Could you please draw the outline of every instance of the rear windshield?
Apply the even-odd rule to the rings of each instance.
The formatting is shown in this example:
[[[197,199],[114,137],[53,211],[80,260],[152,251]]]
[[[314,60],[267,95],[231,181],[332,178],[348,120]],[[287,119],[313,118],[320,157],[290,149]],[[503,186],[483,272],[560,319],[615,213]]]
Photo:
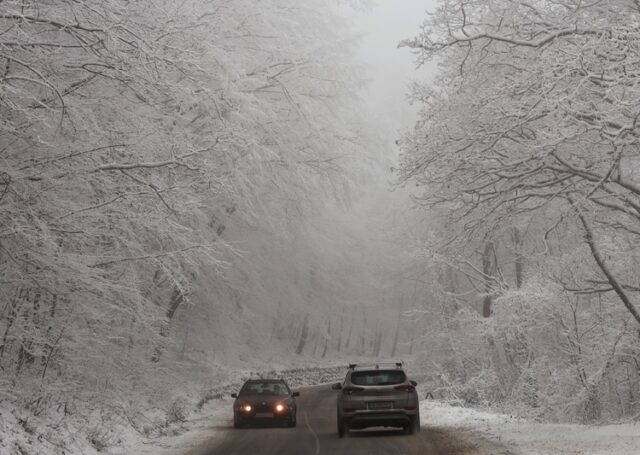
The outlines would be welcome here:
[[[383,370],[369,371],[353,372],[351,376],[351,382],[355,385],[369,386],[390,385],[402,384],[406,379],[405,373],[403,371],[395,370],[391,370],[387,371]]]

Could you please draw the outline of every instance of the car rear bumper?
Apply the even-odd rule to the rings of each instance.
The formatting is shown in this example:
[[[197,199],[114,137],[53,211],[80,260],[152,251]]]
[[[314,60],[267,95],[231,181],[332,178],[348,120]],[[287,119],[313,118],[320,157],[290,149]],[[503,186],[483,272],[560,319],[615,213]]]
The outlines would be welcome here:
[[[410,425],[415,417],[415,414],[411,415],[401,412],[393,412],[377,413],[368,412],[364,413],[356,413],[350,416],[344,416],[345,421],[350,428],[355,429],[360,429],[377,426],[388,427],[406,427]]]

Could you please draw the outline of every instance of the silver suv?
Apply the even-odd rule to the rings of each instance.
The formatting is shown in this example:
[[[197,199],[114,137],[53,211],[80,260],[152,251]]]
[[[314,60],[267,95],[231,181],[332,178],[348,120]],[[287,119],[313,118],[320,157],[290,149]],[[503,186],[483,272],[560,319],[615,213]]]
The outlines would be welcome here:
[[[337,400],[337,428],[339,437],[343,437],[352,429],[361,429],[371,427],[402,427],[408,435],[420,430],[419,402],[416,390],[416,382],[408,379],[401,363],[387,364],[361,365],[351,364],[343,382],[334,384],[332,388],[340,391]]]

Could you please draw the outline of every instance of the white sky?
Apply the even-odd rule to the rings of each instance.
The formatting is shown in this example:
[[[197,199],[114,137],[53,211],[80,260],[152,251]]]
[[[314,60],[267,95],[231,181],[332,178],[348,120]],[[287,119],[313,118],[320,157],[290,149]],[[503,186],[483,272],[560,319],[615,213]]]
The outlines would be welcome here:
[[[427,67],[417,71],[414,62],[415,58],[408,48],[397,49],[397,43],[403,39],[412,38],[418,34],[420,25],[425,19],[427,10],[432,11],[439,0],[374,0],[375,4],[370,11],[364,13],[356,22],[357,28],[365,34],[360,47],[363,61],[369,71],[371,85],[367,93],[368,99],[377,116],[388,119],[390,126],[395,130],[409,128],[415,119],[414,109],[409,106],[405,96],[409,82],[413,80],[424,80],[431,70]]]

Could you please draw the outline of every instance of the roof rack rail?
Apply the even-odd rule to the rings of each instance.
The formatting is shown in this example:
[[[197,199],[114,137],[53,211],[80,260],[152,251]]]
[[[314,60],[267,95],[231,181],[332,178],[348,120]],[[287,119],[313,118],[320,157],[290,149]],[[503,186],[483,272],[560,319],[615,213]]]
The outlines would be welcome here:
[[[398,362],[385,362],[371,363],[361,364],[351,363],[348,365],[348,369],[354,369],[357,367],[371,367],[369,368],[375,367],[376,369],[387,367],[394,366],[397,368],[402,368],[404,364],[403,360]]]

